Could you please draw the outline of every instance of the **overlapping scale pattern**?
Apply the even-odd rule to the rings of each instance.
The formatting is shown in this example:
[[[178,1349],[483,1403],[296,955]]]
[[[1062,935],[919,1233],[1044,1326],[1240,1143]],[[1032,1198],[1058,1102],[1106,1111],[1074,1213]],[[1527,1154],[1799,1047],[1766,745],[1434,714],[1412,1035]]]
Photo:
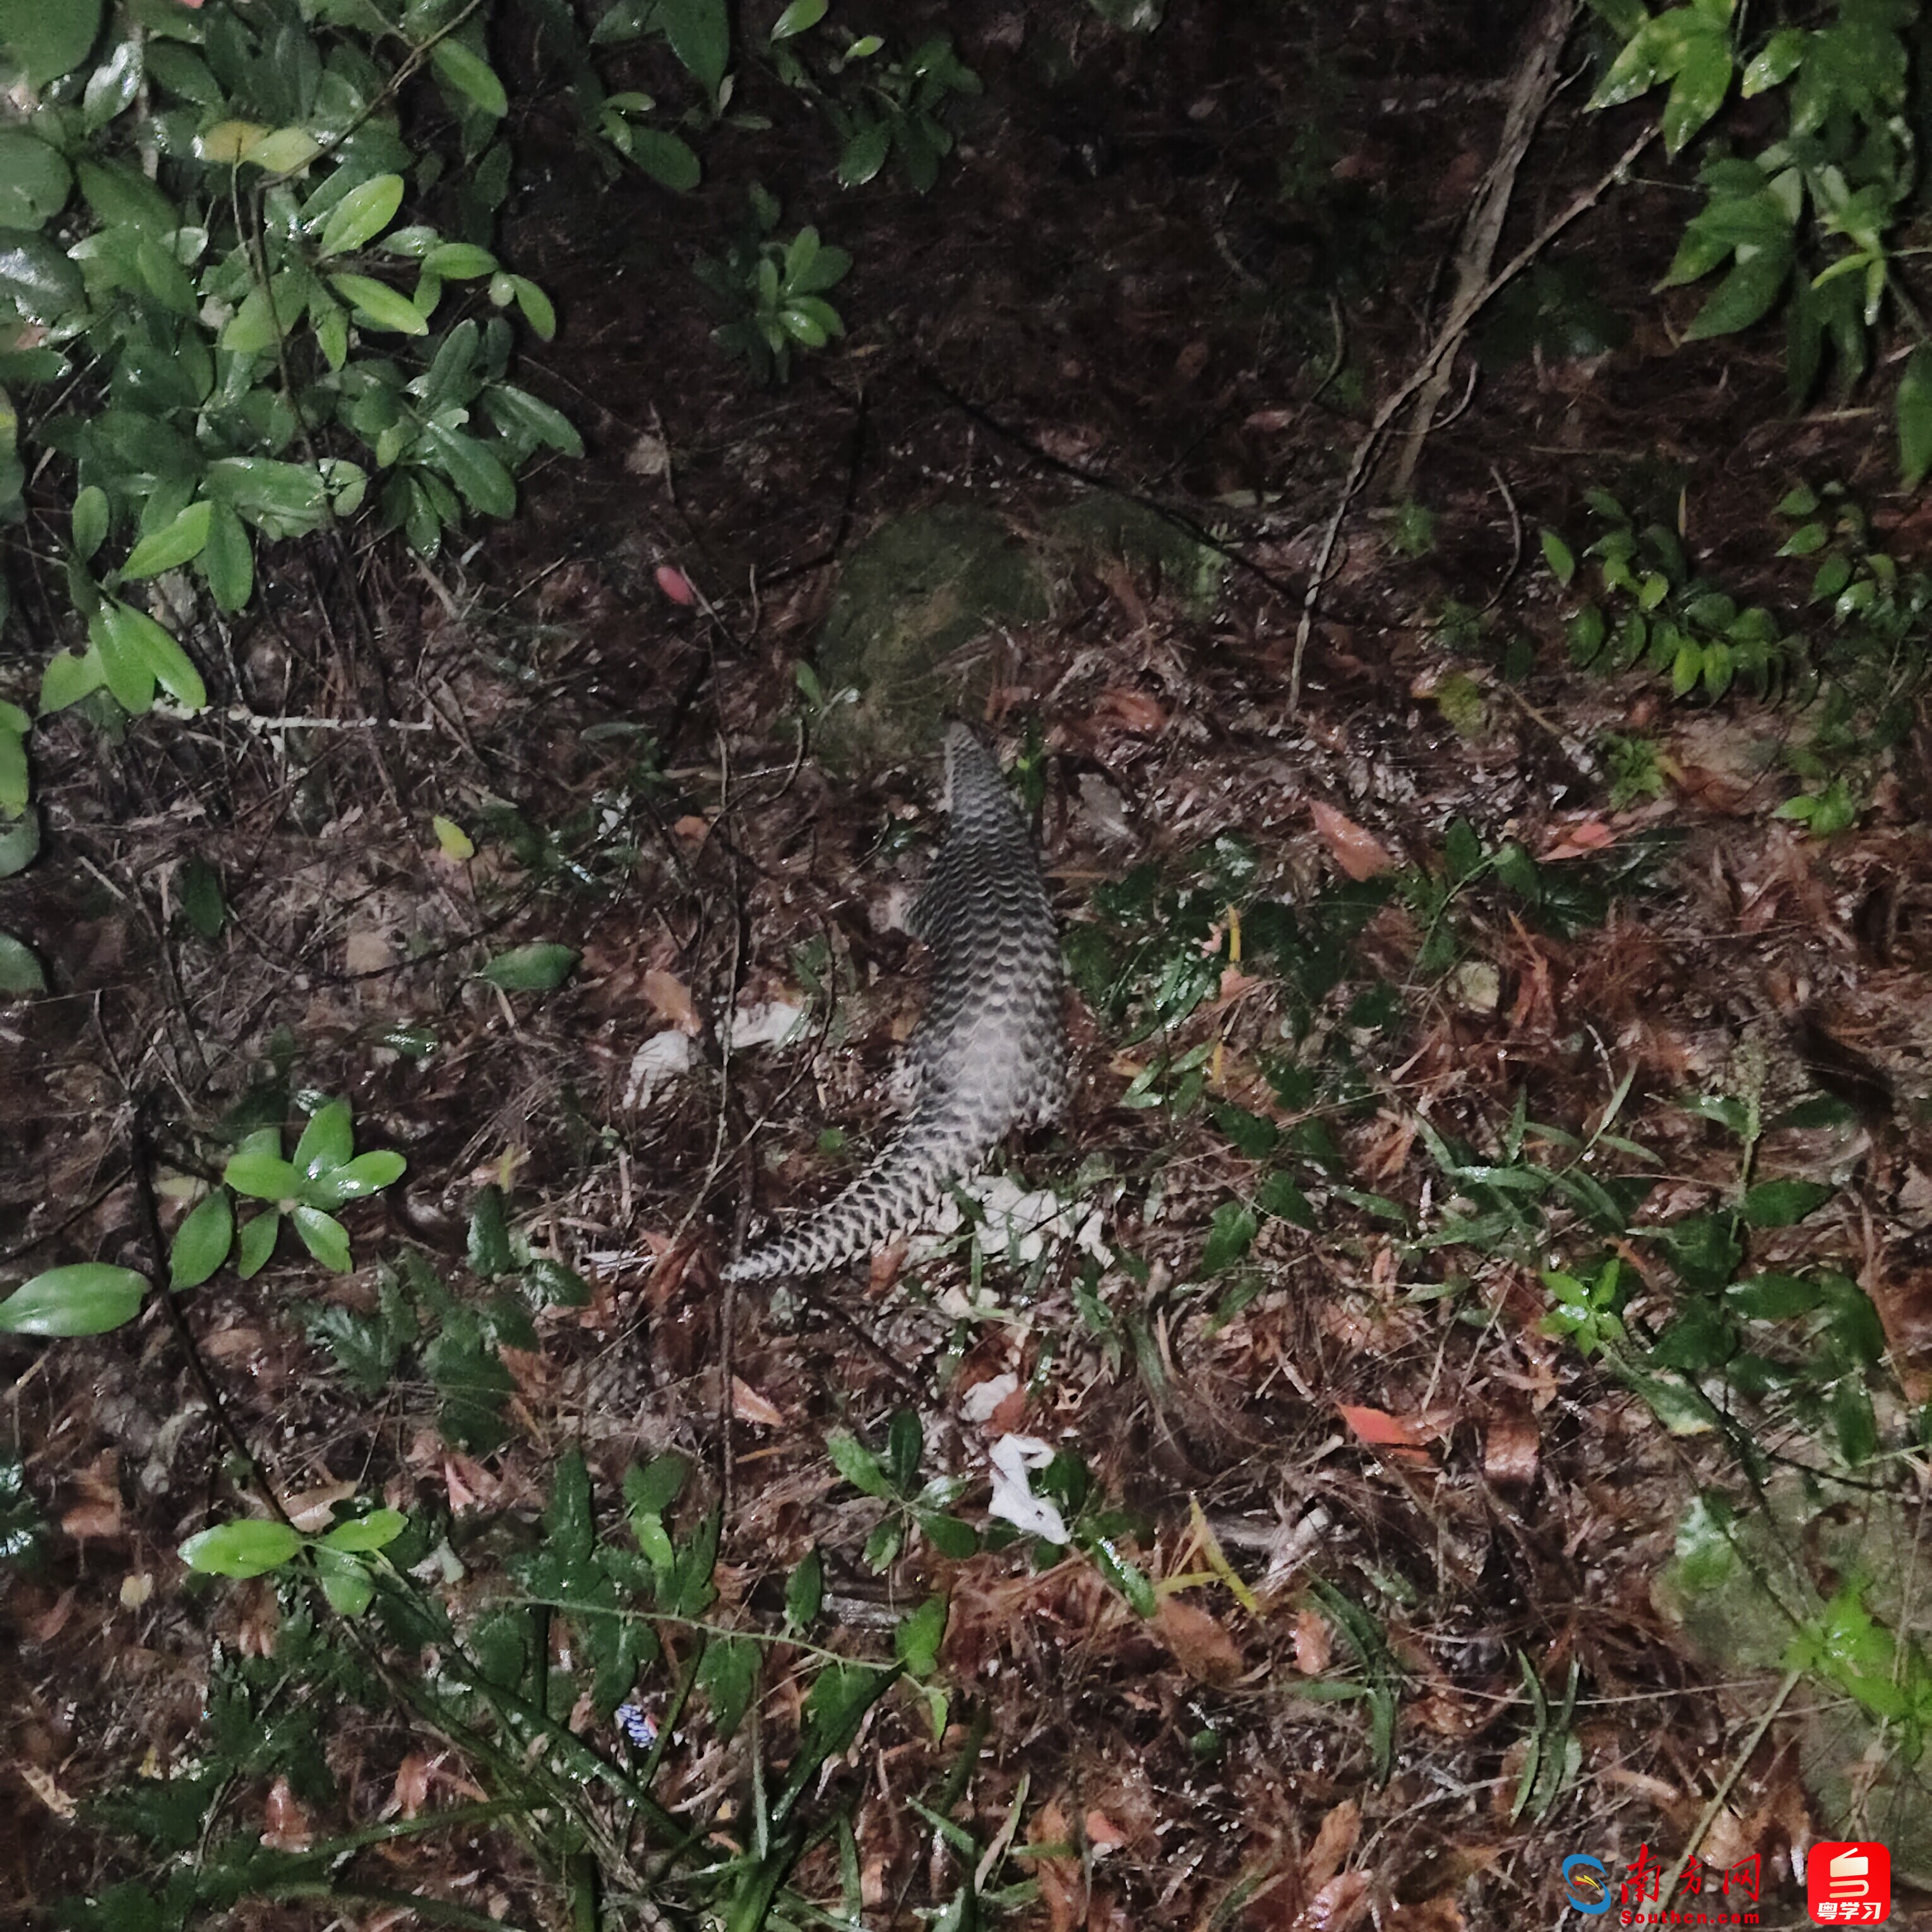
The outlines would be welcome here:
[[[968,725],[950,725],[944,742],[948,830],[908,924],[930,946],[935,959],[932,998],[908,1046],[915,1096],[906,1126],[861,1177],[788,1234],[747,1254],[726,1270],[727,1279],[741,1282],[816,1274],[870,1254],[897,1232],[915,1226],[954,1182],[970,1174],[1015,1124],[1041,1124],[1060,1114],[1067,1093],[1058,933],[1032,840],[993,756]]]

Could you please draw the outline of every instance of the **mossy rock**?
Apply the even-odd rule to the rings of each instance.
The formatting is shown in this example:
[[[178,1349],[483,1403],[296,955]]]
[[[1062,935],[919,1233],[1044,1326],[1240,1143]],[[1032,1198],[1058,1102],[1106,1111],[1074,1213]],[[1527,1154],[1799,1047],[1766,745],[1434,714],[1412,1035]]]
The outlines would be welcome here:
[[[843,567],[834,604],[819,636],[816,672],[829,699],[851,690],[856,699],[830,703],[818,731],[819,752],[833,769],[880,769],[923,755],[936,745],[942,720],[950,710],[976,715],[994,681],[992,653],[970,648],[1000,625],[1036,622],[1051,614],[1048,572],[997,514],[964,505],[922,509],[884,525],[856,548]]]
[[[1928,1670],[1922,1651],[1928,1630],[1927,1598],[1912,1522],[1898,1502],[1828,1480],[1790,1480],[1770,1490],[1767,1509],[1736,1514],[1700,1498],[1679,1527],[1677,1556],[1654,1582],[1652,1600],[1704,1665],[1724,1676],[1790,1669],[1794,1643],[1805,1633],[1825,1633],[1834,1666],[1801,1677],[1786,1709],[1799,1725],[1799,1772],[1825,1838],[1880,1840],[1889,1846],[1894,1874],[1920,1887],[1932,1883],[1932,1756],[1910,1760],[1910,1726],[1886,1722],[1843,1688],[1845,1672],[1901,1681],[1908,1694]]]
[[[1180,598],[1191,614],[1198,618],[1210,613],[1220,593],[1227,562],[1221,553],[1200,542],[1160,513],[1134,500],[1097,490],[1082,495],[1048,518],[1048,540],[1054,549],[1082,562],[1119,558],[1136,569],[1156,572],[1165,590]]]

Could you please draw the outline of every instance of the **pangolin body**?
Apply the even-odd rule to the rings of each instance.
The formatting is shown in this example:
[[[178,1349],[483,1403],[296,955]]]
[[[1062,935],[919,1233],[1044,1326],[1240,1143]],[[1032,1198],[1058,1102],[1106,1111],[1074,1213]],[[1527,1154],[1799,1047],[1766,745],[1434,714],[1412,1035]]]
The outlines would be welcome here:
[[[932,998],[907,1047],[914,1100],[906,1125],[859,1178],[791,1231],[730,1265],[725,1279],[741,1282],[816,1274],[870,1254],[896,1232],[915,1226],[953,1183],[969,1175],[1016,1124],[1040,1124],[1058,1116],[1066,1096],[1058,932],[1031,837],[993,756],[968,725],[951,724],[944,739],[947,830],[908,925],[934,956]]]

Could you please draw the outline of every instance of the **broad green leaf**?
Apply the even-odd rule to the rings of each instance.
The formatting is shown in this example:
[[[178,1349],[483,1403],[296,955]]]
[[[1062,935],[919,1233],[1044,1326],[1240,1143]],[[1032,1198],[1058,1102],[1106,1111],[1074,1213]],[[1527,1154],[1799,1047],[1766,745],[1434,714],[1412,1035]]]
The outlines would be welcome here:
[[[182,212],[166,194],[137,168],[124,164],[82,157],[75,161],[75,172],[82,195],[104,227],[130,226],[158,238],[171,234],[181,225]]]
[[[424,442],[472,508],[502,519],[513,515],[517,507],[514,483],[501,461],[472,436],[434,421],[425,425]]]
[[[1287,1175],[1276,1172],[1267,1176],[1256,1193],[1256,1206],[1262,1212],[1305,1229],[1312,1229],[1317,1225],[1313,1208],[1300,1188]]]
[[[1750,1188],[1745,1194],[1742,1211],[1747,1224],[1756,1228],[1776,1228],[1796,1225],[1831,1198],[1834,1190],[1828,1184],[1792,1178],[1766,1180]]]
[[[82,95],[83,122],[87,132],[92,136],[112,122],[131,103],[140,85],[144,70],[140,40],[131,34],[117,45],[89,77]]]
[[[688,192],[698,186],[703,172],[697,154],[680,136],[657,128],[637,127],[630,130],[629,157],[652,178],[675,192]]]
[[[0,820],[0,879],[8,878],[24,870],[39,854],[41,836],[40,819],[38,812],[26,811],[9,824]],[[0,775],[3,775],[6,760],[3,748],[10,743],[17,748],[21,742],[10,734],[0,734]],[[24,752],[21,753],[21,766],[24,771]]]
[[[527,325],[543,341],[553,340],[557,331],[555,310],[548,297],[537,284],[521,276],[509,278],[516,303]]]
[[[493,1184],[480,1188],[473,1202],[467,1233],[466,1258],[472,1271],[486,1281],[509,1272],[513,1258],[502,1188]]]
[[[73,188],[73,175],[59,152],[23,128],[0,128],[0,226],[37,231],[61,210]]]
[[[44,993],[47,990],[44,972],[32,951],[11,934],[0,931],[0,997],[24,997]]]
[[[405,184],[400,174],[386,173],[371,177],[351,189],[330,212],[323,227],[318,248],[318,259],[325,260],[362,247],[387,227],[400,206]]]
[[[292,1156],[292,1165],[305,1178],[311,1178],[326,1171],[341,1166],[352,1157],[354,1150],[352,1108],[347,1100],[337,1099],[320,1108],[307,1123]]]
[[[127,607],[106,603],[89,619],[88,632],[93,652],[98,655],[107,688],[117,702],[133,716],[143,715],[152,707],[157,680],[136,642],[132,630],[115,614]]]
[[[292,173],[307,166],[321,151],[321,142],[306,130],[297,126],[277,129],[254,144],[245,158],[270,173]]]
[[[244,1281],[252,1279],[266,1264],[272,1253],[279,1232],[282,1217],[279,1211],[272,1209],[257,1214],[241,1225],[236,1247],[236,1269],[238,1277]]]
[[[202,57],[188,47],[172,41],[152,39],[146,46],[146,58],[148,77],[164,89],[200,106],[220,110],[225,104],[225,97],[218,82]]]
[[[275,314],[267,290],[260,286],[251,288],[224,328],[220,340],[221,347],[238,355],[259,355],[274,346],[279,334]]]
[[[63,650],[53,654],[44,667],[38,703],[39,714],[44,716],[58,712],[101,687],[105,681],[105,670],[97,649],[92,646],[84,655]]]
[[[347,1230],[333,1216],[312,1207],[303,1205],[295,1208],[289,1216],[298,1235],[314,1258],[333,1273],[347,1273],[352,1263]]]
[[[218,872],[209,862],[197,855],[190,857],[183,866],[176,880],[183,911],[190,926],[199,937],[211,944],[218,938],[226,922],[227,913]]]
[[[1540,532],[1540,544],[1546,564],[1561,586],[1567,588],[1573,579],[1576,567],[1575,558],[1570,548],[1555,531],[1545,528]]]
[[[264,1574],[286,1564],[302,1547],[303,1538],[292,1526],[279,1522],[244,1519],[223,1525],[190,1537],[180,1546],[178,1554],[190,1569],[199,1573],[246,1579]]]
[[[581,439],[575,428],[561,412],[513,385],[500,382],[492,385],[483,394],[484,406],[494,422],[507,435],[526,435],[569,456],[580,456],[584,453]]]
[[[124,1325],[135,1317],[148,1285],[145,1277],[130,1270],[103,1263],[77,1263],[54,1268],[28,1280],[0,1304],[0,1330],[48,1338],[80,1336],[106,1333]]]
[[[892,1486],[881,1460],[848,1432],[835,1430],[826,1438],[827,1453],[843,1478],[866,1495],[882,1498],[892,1495]]]
[[[392,1508],[374,1510],[364,1516],[339,1523],[324,1534],[320,1540],[325,1547],[342,1552],[365,1552],[381,1550],[393,1542],[407,1526],[404,1514]]]
[[[1778,246],[1759,248],[1747,258],[1742,256],[1686,330],[1686,340],[1702,340],[1737,332],[1760,320],[1773,307],[1790,276],[1792,258],[1791,243],[1787,236]]]
[[[209,1279],[226,1260],[233,1242],[234,1222],[232,1202],[225,1188],[216,1187],[191,1210],[176,1233],[169,1252],[170,1288],[178,1291],[199,1286]]]
[[[226,613],[234,614],[245,608],[252,591],[253,561],[250,541],[236,509],[227,502],[215,502],[210,519],[207,544],[198,562],[218,605]]]
[[[428,323],[408,298],[386,284],[366,276],[338,272],[328,276],[329,284],[355,311],[359,320],[370,328],[417,337],[428,334]]]
[[[507,992],[549,992],[560,986],[572,970],[579,956],[575,950],[560,944],[539,943],[518,947],[496,956],[481,968],[477,976]]]
[[[947,1621],[949,1603],[944,1596],[934,1596],[899,1622],[894,1630],[895,1653],[910,1676],[922,1678],[930,1676],[937,1667]]]
[[[132,655],[149,679],[158,683],[186,709],[196,712],[206,706],[206,688],[198,671],[172,636],[148,615],[116,600],[104,606],[99,616],[107,634],[113,639],[113,649]],[[104,663],[108,662],[106,646],[103,646]],[[146,708],[129,705],[130,711]],[[110,672],[110,688],[114,688]]]
[[[346,1554],[326,1545],[314,1548],[313,1555],[317,1580],[328,1604],[338,1616],[353,1618],[364,1614],[374,1599],[375,1584],[367,1565],[355,1556]]]
[[[26,810],[30,794],[29,771],[24,735],[8,724],[0,723],[0,817],[16,817]]]
[[[405,1157],[391,1150],[373,1150],[319,1174],[304,1186],[302,1198],[309,1206],[329,1208],[352,1200],[364,1198],[393,1184],[406,1168]]]
[[[71,514],[71,536],[74,551],[84,562],[94,556],[107,532],[110,520],[110,508],[106,494],[98,485],[89,484],[76,494]]]
[[[235,165],[248,159],[270,132],[264,124],[230,118],[209,127],[196,137],[195,150],[197,158],[212,164]]]
[[[1896,400],[1901,479],[1907,490],[1916,489],[1932,465],[1932,345],[1922,344],[1913,350],[1900,383]]]
[[[0,0],[0,49],[22,70],[22,76],[29,88],[36,90],[74,70],[88,55],[98,35],[103,10],[102,0]]]
[[[490,64],[478,53],[455,39],[446,39],[437,43],[431,54],[432,64],[440,80],[489,116],[501,118],[507,111],[507,98],[502,84]]]
[[[228,503],[244,519],[274,537],[304,535],[322,527],[327,514],[322,479],[312,466],[258,457],[220,459],[209,465],[204,487],[216,502]]]
[[[770,31],[769,39],[775,44],[806,32],[823,20],[828,9],[829,0],[790,0]]]
[[[54,242],[29,230],[0,227],[0,301],[10,304],[23,319],[47,323],[57,322],[86,304],[86,289],[80,269]]]
[[[452,242],[442,243],[430,249],[423,258],[425,268],[441,277],[450,280],[472,280],[494,274],[500,267],[496,258],[488,250],[472,244]]]
[[[862,128],[847,141],[836,172],[842,185],[855,187],[872,182],[884,166],[890,152],[890,128],[888,123],[874,123]]]
[[[1210,1275],[1227,1268],[1246,1255],[1259,1226],[1254,1210],[1238,1202],[1226,1202],[1215,1209],[1210,1218],[1210,1227],[1203,1253],[1202,1271]]]
[[[1808,36],[1802,29],[1786,27],[1774,32],[1764,47],[1748,62],[1743,79],[1742,93],[1747,99],[1781,86],[1802,64]]]
[[[1733,67],[1727,34],[1722,32],[1705,32],[1690,34],[1683,50],[1674,83],[1660,121],[1667,152],[1674,157],[1715,113],[1729,90]]]
[[[440,814],[432,814],[432,827],[441,856],[457,862],[466,862],[475,856],[474,843],[456,823]]]
[[[303,1177],[292,1163],[267,1151],[244,1148],[230,1159],[221,1177],[226,1186],[245,1196],[273,1202],[292,1201],[298,1196]]]
[[[727,68],[730,50],[730,23],[725,0],[659,0],[656,19],[676,57],[710,95],[716,97]]]
[[[128,578],[147,578],[179,566],[199,555],[207,543],[213,504],[205,500],[189,505],[165,528],[141,538],[122,567],[122,576]]]
[[[806,1630],[817,1621],[824,1605],[824,1587],[823,1559],[815,1546],[799,1564],[787,1582],[784,1604],[784,1618],[787,1628],[795,1632]]]

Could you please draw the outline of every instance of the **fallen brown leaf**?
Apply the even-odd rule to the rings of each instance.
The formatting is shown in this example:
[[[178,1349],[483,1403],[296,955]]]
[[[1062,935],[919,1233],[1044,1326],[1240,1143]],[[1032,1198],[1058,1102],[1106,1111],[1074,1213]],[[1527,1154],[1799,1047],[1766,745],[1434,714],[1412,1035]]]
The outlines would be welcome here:
[[[1360,883],[1395,868],[1396,861],[1376,838],[1341,812],[1318,801],[1310,806],[1317,832],[1346,876]]]
[[[778,1428],[783,1426],[784,1416],[771,1402],[735,1375],[732,1379],[732,1412],[736,1420],[762,1427]]]
[[[1314,1676],[1325,1673],[1332,1661],[1333,1631],[1324,1618],[1318,1611],[1304,1607],[1297,1615],[1294,1642],[1294,1654],[1295,1669],[1303,1675]]]
[[[286,1776],[278,1777],[264,1803],[264,1827],[260,1843],[272,1850],[297,1853],[308,1850],[312,1840],[312,1829],[302,1806],[294,1798]]]
[[[1210,1683],[1226,1683],[1240,1674],[1244,1661],[1238,1646],[1211,1613],[1175,1595],[1162,1599],[1150,1626],[1190,1676]]]
[[[643,975],[643,990],[655,1013],[667,1024],[693,1037],[703,1032],[703,1023],[689,990],[676,975],[664,969],[652,968]]]
[[[1509,1409],[1492,1417],[1487,1425],[1484,1442],[1484,1474],[1490,1482],[1503,1486],[1522,1486],[1533,1481],[1538,1472],[1540,1444],[1540,1432],[1532,1416]]]

